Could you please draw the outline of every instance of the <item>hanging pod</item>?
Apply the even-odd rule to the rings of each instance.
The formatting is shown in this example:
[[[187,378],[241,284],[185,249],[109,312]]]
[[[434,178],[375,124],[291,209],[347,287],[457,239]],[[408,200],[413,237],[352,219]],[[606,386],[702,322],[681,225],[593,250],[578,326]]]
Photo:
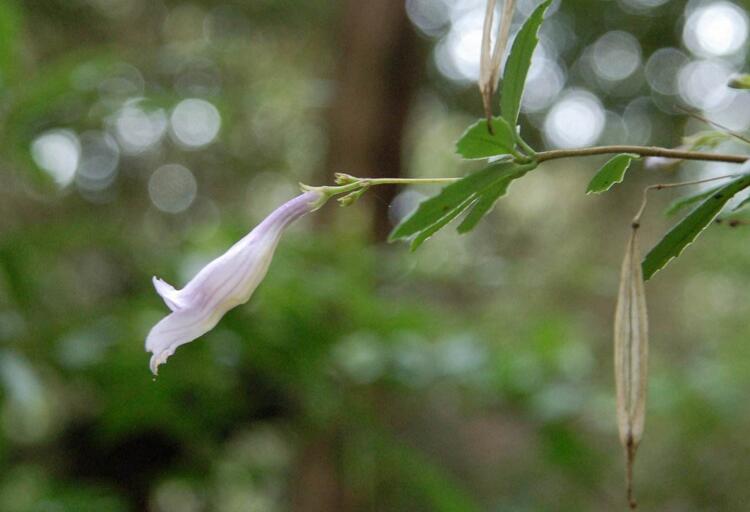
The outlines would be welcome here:
[[[626,454],[626,472],[627,496],[630,507],[634,509],[636,504],[633,494],[632,476],[635,454],[642,437],[644,427],[647,384],[648,350],[648,324],[646,303],[638,237],[638,223],[634,222],[626,249],[622,267],[614,323],[614,359],[619,437]]]

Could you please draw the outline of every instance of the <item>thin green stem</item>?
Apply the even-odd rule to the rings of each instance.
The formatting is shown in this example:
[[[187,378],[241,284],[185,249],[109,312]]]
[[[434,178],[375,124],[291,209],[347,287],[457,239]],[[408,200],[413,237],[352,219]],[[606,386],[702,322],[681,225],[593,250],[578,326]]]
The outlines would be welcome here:
[[[353,191],[362,187],[364,185],[360,182],[355,182],[337,186],[311,186],[301,183],[298,185],[304,190],[314,190],[320,192],[329,198],[338,195]]]
[[[709,119],[694,111],[684,108],[680,106],[676,106],[676,109],[681,111],[687,115],[696,119],[706,124],[710,125],[731,136],[747,144],[750,144],[750,139],[742,134],[731,129],[715,121]]]
[[[563,158],[621,153],[631,153],[643,156],[652,156],[686,160],[715,161],[740,164],[750,160],[750,155],[727,154],[680,150],[649,146],[621,145],[614,145],[610,146],[600,146],[571,149],[554,150],[541,152],[536,154],[536,160],[541,163],[545,161]]]
[[[426,184],[439,184],[452,183],[461,179],[457,177],[455,178],[361,178],[345,174],[339,173],[336,176],[337,183],[342,183],[341,185],[331,186],[311,186],[300,183],[301,190],[310,191],[316,191],[322,194],[320,199],[316,204],[315,209],[319,208],[331,198],[335,196],[342,196],[338,200],[342,206],[347,206],[352,204],[372,186],[392,184],[401,185]]]
[[[516,137],[516,140],[519,145],[525,153],[529,155],[531,157],[535,157],[536,153],[522,138],[519,132]]]
[[[511,149],[510,152],[516,162],[528,162],[530,159],[529,155],[528,157],[524,152],[519,152],[519,151],[515,149]]]
[[[634,229],[639,223],[647,204],[648,192],[652,190],[659,190],[701,184],[724,179],[734,178],[740,176],[736,174],[730,174],[716,177],[682,182],[661,184],[655,184],[647,186],[643,189],[643,198],[639,209],[633,219],[632,222]]]
[[[531,162],[524,164],[532,168],[542,162],[563,158],[622,153],[631,153],[643,156],[652,156],[688,160],[715,161],[740,164],[750,160],[750,155],[711,153],[688,151],[649,146],[620,145],[588,147],[584,148],[555,150],[536,153],[519,137],[519,144],[523,150],[530,153]],[[336,186],[310,187],[303,185],[303,189],[314,189],[319,190],[325,194],[327,198],[342,194],[351,193],[370,186],[387,185],[413,185],[446,184],[455,182],[462,179],[458,177],[440,178],[363,178],[342,174],[337,174],[337,181],[344,184]],[[729,177],[732,175],[689,182],[651,185],[644,190],[644,200],[633,222],[637,224],[638,220],[645,209],[647,193],[649,190],[691,185]],[[521,155],[516,155],[516,162],[519,163],[527,158]]]
[[[416,185],[452,183],[461,179],[458,177],[452,177],[448,178],[358,178],[360,184],[379,185],[395,184],[398,185],[408,185],[412,184]]]

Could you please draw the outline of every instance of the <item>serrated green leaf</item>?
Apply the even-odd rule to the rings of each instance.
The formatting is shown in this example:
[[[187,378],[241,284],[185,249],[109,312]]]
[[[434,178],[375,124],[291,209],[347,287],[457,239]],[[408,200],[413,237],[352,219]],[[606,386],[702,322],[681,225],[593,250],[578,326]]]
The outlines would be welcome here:
[[[457,228],[458,233],[463,234],[473,230],[482,218],[489,213],[499,198],[503,197],[507,192],[509,186],[512,181],[521,177],[527,173],[529,169],[525,167],[521,170],[519,165],[518,172],[499,179],[484,190],[478,194],[478,198],[471,207],[469,212],[461,223]]]
[[[522,97],[527,74],[530,66],[532,56],[538,42],[538,31],[543,21],[544,15],[552,0],[545,0],[536,8],[525,22],[516,36],[506,63],[504,70],[501,92],[501,113],[510,126],[515,127],[517,122]]]
[[[510,179],[504,178],[498,180],[479,195],[468,214],[457,228],[457,231],[462,234],[466,233],[474,229],[478,223],[492,208],[497,200],[502,196],[506,194]]]
[[[437,195],[422,202],[415,211],[400,223],[392,232],[389,237],[389,241],[410,237],[430,227],[439,221],[472,196],[483,190],[499,178],[514,170],[516,165],[506,162],[502,162],[487,167],[477,172],[471,174],[443,188]]]
[[[724,186],[724,184],[722,184],[703,191],[676,199],[669,205],[665,211],[666,216],[672,215],[684,208],[700,201],[713,194]]]
[[[464,211],[476,198],[476,194],[472,194],[471,196],[435,223],[423,230],[419,232],[413,240],[410,246],[410,251],[414,251],[433,235],[452,221],[456,217]]]
[[[456,152],[464,158],[468,159],[485,158],[493,156],[512,153],[515,147],[515,141],[514,132],[510,125],[501,117],[494,117],[492,121],[493,134],[489,133],[486,119],[479,120],[470,126],[462,135],[456,143]]]
[[[731,181],[720,188],[707,198],[680,222],[674,226],[646,256],[642,264],[644,279],[648,280],[658,271],[664,267],[670,260],[678,256],[715,218],[730,199],[738,192],[750,186],[750,176],[744,175]]]
[[[607,161],[594,176],[587,187],[587,194],[592,193],[602,193],[608,190],[615,184],[623,181],[625,173],[629,167],[633,159],[639,156],[634,154],[619,154]]]

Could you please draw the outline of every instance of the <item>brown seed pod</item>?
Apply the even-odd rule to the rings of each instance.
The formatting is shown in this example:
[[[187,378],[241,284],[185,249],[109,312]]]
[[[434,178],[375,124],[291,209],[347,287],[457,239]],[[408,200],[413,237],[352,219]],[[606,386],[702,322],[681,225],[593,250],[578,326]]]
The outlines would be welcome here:
[[[501,63],[509,38],[512,19],[516,0],[505,0],[497,36],[494,47],[491,52],[491,33],[495,8],[496,0],[487,0],[483,29],[480,57],[480,75],[478,81],[478,85],[482,98],[486,118],[488,122],[487,127],[489,132],[493,134],[492,123],[492,97],[497,88],[502,73]]]
[[[614,324],[614,359],[619,437],[626,454],[627,475],[626,480],[628,501],[631,509],[637,508],[633,494],[632,473],[635,454],[642,437],[644,427],[647,384],[648,350],[648,325],[646,303],[638,237],[638,225],[634,221],[623,261]]]

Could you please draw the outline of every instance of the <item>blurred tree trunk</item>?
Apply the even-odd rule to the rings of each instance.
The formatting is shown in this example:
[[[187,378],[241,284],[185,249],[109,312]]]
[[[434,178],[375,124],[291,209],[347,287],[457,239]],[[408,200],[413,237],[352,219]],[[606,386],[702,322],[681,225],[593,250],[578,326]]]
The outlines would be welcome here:
[[[400,177],[402,173],[402,140],[408,114],[424,64],[424,50],[406,17],[404,0],[347,0],[342,4],[341,31],[337,45],[340,49],[335,92],[330,111],[330,145],[324,181],[330,183],[334,172],[348,172],[354,175],[372,177]],[[345,488],[340,470],[336,463],[339,444],[335,433],[308,442],[299,455],[292,493],[292,509],[296,512],[352,512],[357,509],[350,490]],[[385,240],[389,231],[388,208],[395,194],[395,187],[379,187],[368,196],[373,212],[372,228],[375,240]]]
[[[292,487],[292,510],[296,512],[342,512],[349,511],[344,495],[345,491],[340,481],[336,463],[336,444],[334,439],[322,438],[310,439],[298,457],[297,468]]]
[[[402,173],[402,139],[408,114],[424,65],[425,46],[421,45],[406,15],[404,0],[380,0],[374,1],[346,0],[343,5],[340,37],[338,46],[341,50],[338,66],[335,96],[331,108],[330,143],[326,178],[329,182],[333,173],[341,171],[360,176],[377,177],[400,177]],[[389,232],[388,207],[395,194],[395,187],[383,186],[368,194],[373,213],[373,229],[376,240],[384,240]]]

